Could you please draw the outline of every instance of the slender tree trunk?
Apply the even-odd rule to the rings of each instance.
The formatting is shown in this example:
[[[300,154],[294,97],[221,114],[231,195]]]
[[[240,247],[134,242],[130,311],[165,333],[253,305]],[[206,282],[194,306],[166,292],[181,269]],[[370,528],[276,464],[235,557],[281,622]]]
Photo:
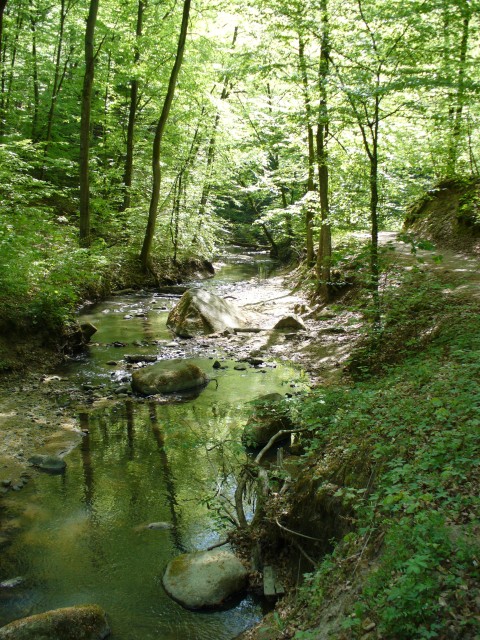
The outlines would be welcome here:
[[[175,93],[176,84],[183,59],[187,34],[191,0],[184,0],[182,21],[174,66],[173,66],[161,115],[157,125],[153,146],[152,161],[153,183],[147,226],[143,244],[140,256],[142,267],[146,272],[149,268],[150,258],[155,229],[160,192],[161,180],[161,167],[160,163],[161,155],[161,145],[163,136]]]
[[[131,189],[133,172],[134,135],[137,112],[139,84],[138,78],[134,75],[131,80],[130,89],[130,100],[127,133],[125,166],[124,173],[124,198],[120,210],[124,211],[131,206]],[[134,56],[134,71],[138,64],[140,59],[139,41],[142,35],[145,4],[144,0],[139,0],[137,10],[136,33],[136,40]]]
[[[32,2],[30,2],[30,27],[32,34],[32,56],[33,72],[32,74],[33,88],[34,108],[32,122],[31,138],[33,142],[37,142],[37,135],[40,97],[39,92],[38,65],[37,52],[36,31],[37,21],[37,17],[35,14],[35,9]]]
[[[1,56],[2,60],[1,75],[1,87],[0,110],[0,141],[4,137],[6,129],[6,120],[9,112],[10,102],[13,80],[13,74],[14,70],[19,37],[23,24],[23,9],[20,5],[16,22],[15,33],[11,56],[9,73],[7,75],[6,63],[7,39],[5,38],[1,45]],[[3,20],[3,12],[2,17]]]
[[[204,183],[198,210],[199,224],[199,228],[201,227],[203,215],[204,216],[210,193],[211,185],[211,176],[215,160],[216,142],[217,131],[220,120],[220,114],[217,110],[209,143],[207,154],[207,163]],[[222,90],[220,98],[222,101],[227,99],[229,94],[230,74],[226,74],[224,78]],[[236,26],[234,32],[232,43],[232,49],[235,45],[238,34],[238,26]]]
[[[319,74],[319,88],[320,94],[319,117],[316,136],[320,207],[321,215],[321,228],[316,267],[319,284],[319,292],[328,303],[329,298],[331,275],[331,256],[332,252],[331,231],[329,220],[329,177],[328,156],[325,137],[328,131],[329,122],[328,109],[327,81],[329,70],[329,64],[330,48],[327,0],[321,0],[322,20],[322,35]]]
[[[95,56],[94,51],[94,34],[99,4],[99,0],[90,0],[85,36],[85,71],[82,94],[81,107],[80,142],[80,246],[89,247],[91,242],[90,215],[90,193],[89,170],[90,128],[92,92],[94,77]]]
[[[45,138],[44,158],[48,156],[49,149],[52,137],[52,131],[56,105],[58,96],[60,92],[66,72],[69,56],[67,58],[61,72],[61,60],[63,45],[65,22],[69,9],[66,5],[65,0],[61,0],[61,4],[58,40],[55,55],[55,69],[49,108],[47,119],[47,126]]]
[[[462,131],[462,117],[465,100],[465,82],[466,66],[470,27],[471,9],[468,2],[465,2],[462,7],[462,35],[460,45],[458,66],[457,79],[457,87],[455,101],[455,105],[452,109],[453,124],[449,152],[448,171],[449,175],[455,174],[457,161],[459,156],[459,148]]]
[[[3,64],[2,49],[3,51],[3,19],[5,10],[7,3],[8,0],[0,0],[0,64]]]
[[[380,106],[378,95],[375,99],[374,121],[372,127],[372,140],[371,153],[369,154],[370,164],[370,205],[371,227],[370,269],[372,299],[373,303],[373,323],[379,327],[381,318],[380,313],[379,278],[380,269],[379,264],[378,241],[378,204],[379,200],[378,177],[378,166],[379,162],[378,153],[378,146]]]
[[[315,192],[314,173],[315,158],[314,133],[312,124],[311,105],[310,96],[308,86],[307,66],[305,56],[305,43],[299,34],[299,67],[302,79],[304,98],[304,104],[307,127],[308,155],[308,165],[307,192]],[[314,253],[313,224],[314,216],[310,206],[307,205],[305,217],[306,239],[306,250],[307,254],[306,258],[307,266],[312,267],[314,263]]]
[[[109,136],[108,117],[109,109],[110,87],[110,78],[112,70],[112,54],[110,49],[108,54],[106,80],[105,81],[105,89],[103,103],[103,116],[102,137],[103,159],[103,177],[102,184],[103,196],[106,200],[108,197],[108,173],[109,165],[108,148]],[[115,37],[116,36],[112,36],[112,43]]]

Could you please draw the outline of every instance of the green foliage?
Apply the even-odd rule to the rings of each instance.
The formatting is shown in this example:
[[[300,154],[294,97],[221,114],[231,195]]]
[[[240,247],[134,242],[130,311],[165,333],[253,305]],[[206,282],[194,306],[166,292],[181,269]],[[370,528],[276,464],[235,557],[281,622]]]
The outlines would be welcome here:
[[[378,630],[389,637],[406,638],[437,638],[444,633],[451,617],[456,617],[458,611],[469,611],[472,600],[472,589],[477,592],[480,573],[478,565],[480,546],[467,532],[461,537],[456,536],[453,528],[446,525],[444,515],[435,511],[422,510],[416,517],[404,517],[389,529],[385,539],[385,546],[379,568],[367,582],[360,602],[355,609],[358,618],[371,612],[379,622]],[[459,621],[457,637],[466,637],[479,627],[475,620],[466,618]]]
[[[356,529],[344,539],[307,579],[302,602],[315,604],[309,609],[314,621],[316,608],[321,609],[338,596],[335,586],[366,572],[358,598],[351,598],[351,616],[345,619],[345,632],[349,638],[362,637],[366,626],[373,624],[381,637],[409,639],[413,638],[476,637],[480,627],[475,613],[480,592],[480,546],[478,542],[480,491],[478,472],[480,465],[480,396],[476,382],[480,373],[480,321],[476,302],[442,292],[441,282],[421,274],[413,274],[392,291],[390,303],[391,331],[388,338],[395,341],[395,332],[404,337],[403,325],[412,336],[412,317],[425,331],[441,315],[443,320],[427,341],[412,337],[415,348],[406,349],[399,364],[383,370],[382,375],[361,380],[346,386],[323,389],[302,400],[296,408],[303,423],[316,431],[308,453],[310,466],[319,459],[318,477],[340,484],[337,495],[347,500],[356,512]],[[364,460],[365,473],[351,472],[360,459]],[[377,355],[383,353],[386,344],[377,344]]]

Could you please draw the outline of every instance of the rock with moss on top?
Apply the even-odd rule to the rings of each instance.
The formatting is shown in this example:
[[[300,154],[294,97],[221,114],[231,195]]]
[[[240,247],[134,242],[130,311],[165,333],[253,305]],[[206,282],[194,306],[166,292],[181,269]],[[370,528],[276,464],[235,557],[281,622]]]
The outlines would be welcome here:
[[[209,380],[208,375],[195,364],[186,360],[176,359],[162,361],[135,371],[132,375],[132,388],[134,392],[143,395],[154,395],[160,393],[173,393],[187,391],[204,386]]]
[[[98,605],[87,605],[85,606],[75,606],[49,611],[13,621],[0,629],[0,640],[102,640],[110,634],[110,630],[105,613]]]
[[[247,581],[247,571],[238,558],[230,551],[223,549],[209,550],[185,554],[176,557],[168,565],[163,578],[163,584],[168,594],[174,599],[188,609],[207,609],[223,607],[231,597],[239,593],[245,588]]]

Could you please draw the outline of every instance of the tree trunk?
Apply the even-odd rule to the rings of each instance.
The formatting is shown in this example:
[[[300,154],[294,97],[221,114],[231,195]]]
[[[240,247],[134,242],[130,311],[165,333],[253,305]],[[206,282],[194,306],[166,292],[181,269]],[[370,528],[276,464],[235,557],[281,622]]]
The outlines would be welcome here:
[[[308,87],[308,81],[306,61],[304,52],[305,48],[305,43],[299,34],[299,66],[303,85],[305,116],[306,114],[308,150],[308,165],[307,192],[315,192],[314,173],[315,156],[314,139],[314,134],[312,125],[310,97]],[[307,254],[306,258],[307,266],[312,268],[314,261],[313,220],[314,216],[310,206],[307,206],[305,217],[306,239],[306,250]]]
[[[329,121],[327,104],[327,81],[329,70],[329,61],[330,51],[327,0],[321,0],[322,20],[322,35],[319,74],[319,90],[320,94],[319,117],[317,128],[317,156],[321,221],[320,239],[318,249],[316,267],[318,283],[318,291],[328,303],[330,289],[329,284],[331,280],[331,255],[332,251],[331,234],[331,229],[329,221],[329,176],[328,157],[325,138],[328,131]]]
[[[124,198],[121,210],[124,211],[131,206],[131,189],[133,173],[134,132],[137,113],[139,83],[138,78],[134,76],[131,81],[130,92],[129,116],[128,121],[126,147],[126,154],[124,174]],[[140,51],[138,46],[138,42],[142,35],[144,9],[145,7],[144,0],[139,0],[137,11],[136,34],[136,41],[134,57],[134,71],[140,59]]]
[[[369,154],[370,164],[370,205],[371,227],[370,271],[371,285],[373,308],[373,323],[379,327],[381,318],[380,313],[379,280],[378,230],[378,203],[379,199],[378,188],[378,145],[380,105],[378,95],[375,100],[374,122],[372,128],[372,142],[371,153]]]
[[[89,247],[91,243],[90,216],[89,151],[90,137],[91,105],[95,58],[94,51],[94,34],[99,4],[99,0],[90,0],[85,36],[85,71],[81,102],[80,149],[80,246]]]
[[[209,143],[207,154],[207,163],[204,183],[200,200],[198,213],[199,223],[199,228],[201,227],[203,215],[204,216],[210,193],[211,183],[211,176],[215,158],[217,129],[220,121],[220,114],[217,110]],[[227,100],[229,94],[230,74],[225,74],[220,100]],[[238,26],[236,26],[234,32],[232,43],[232,49],[235,45],[238,34]]]
[[[32,56],[33,71],[32,75],[33,87],[33,103],[34,107],[32,121],[31,138],[33,142],[37,142],[37,135],[40,97],[39,92],[38,67],[36,34],[37,18],[35,14],[35,9],[32,2],[30,2],[30,27],[32,34],[32,48],[31,52]]]
[[[176,84],[183,59],[187,34],[191,0],[184,0],[182,21],[174,66],[173,66],[161,115],[156,128],[155,136],[153,145],[152,162],[153,181],[147,226],[140,256],[142,267],[147,272],[149,268],[151,250],[154,236],[160,192],[161,180],[161,167],[160,163],[161,155],[161,146],[162,140],[175,92]]]
[[[455,105],[452,109],[453,125],[450,143],[448,165],[448,174],[451,175],[455,174],[457,161],[459,156],[459,148],[462,130],[462,116],[465,99],[465,79],[469,34],[470,21],[472,13],[467,1],[462,8],[462,35],[460,45],[457,79],[457,85],[455,101]]]
[[[1,56],[2,60],[1,75],[2,73],[1,86],[0,113],[0,140],[4,138],[6,127],[6,121],[9,111],[15,63],[19,36],[21,32],[23,24],[23,12],[20,7],[16,22],[15,31],[15,36],[12,50],[9,73],[7,78],[7,72],[5,64],[6,60],[6,51],[7,49],[6,42],[2,42],[1,47]],[[3,20],[3,11],[2,18]]]
[[[2,49],[3,51],[3,18],[5,10],[7,4],[7,0],[0,0],[0,65],[3,64]]]
[[[65,24],[66,18],[70,7],[66,5],[65,0],[61,0],[58,42],[55,55],[55,67],[53,83],[49,109],[47,117],[47,129],[45,137],[45,142],[44,157],[48,157],[49,148],[51,141],[53,124],[57,99],[66,74],[67,65],[70,56],[67,56],[62,72],[60,70]]]

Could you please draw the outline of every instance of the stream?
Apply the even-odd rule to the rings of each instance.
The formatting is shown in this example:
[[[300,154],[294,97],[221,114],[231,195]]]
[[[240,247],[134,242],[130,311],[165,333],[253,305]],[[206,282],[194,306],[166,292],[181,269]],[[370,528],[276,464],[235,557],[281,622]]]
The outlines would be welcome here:
[[[179,299],[146,291],[114,297],[83,310],[79,321],[92,323],[99,328],[87,353],[54,372],[74,387],[81,387],[89,395],[84,407],[72,409],[84,434],[79,445],[66,455],[67,472],[59,476],[33,472],[31,479],[21,491],[7,494],[2,503],[4,527],[15,534],[2,551],[0,580],[18,578],[15,587],[0,589],[0,626],[18,618],[65,606],[94,603],[107,610],[114,640],[216,640],[231,639],[261,618],[265,604],[249,596],[222,611],[201,613],[186,610],[167,596],[161,582],[166,564],[178,553],[207,548],[226,537],[236,472],[247,457],[239,439],[248,414],[250,401],[271,392],[290,393],[306,384],[305,373],[286,362],[268,362],[259,368],[240,363],[211,338],[192,341],[176,340],[166,326],[167,314]],[[197,397],[169,400],[132,398],[127,391],[133,365],[125,362],[125,355],[134,353],[169,358],[190,357],[214,379]],[[202,284],[225,296],[248,284],[250,288],[273,272],[274,265],[263,253],[253,254],[238,250],[222,257],[222,265],[215,278]],[[55,398],[60,408],[68,407],[68,392]],[[147,529],[148,523],[165,522],[164,529]],[[212,365],[218,359],[222,368],[214,369]]]

